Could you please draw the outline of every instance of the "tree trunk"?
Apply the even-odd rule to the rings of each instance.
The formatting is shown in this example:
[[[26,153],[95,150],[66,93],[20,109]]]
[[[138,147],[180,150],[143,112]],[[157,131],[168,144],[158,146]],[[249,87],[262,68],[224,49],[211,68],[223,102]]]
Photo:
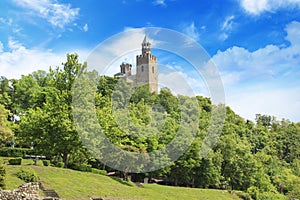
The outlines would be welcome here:
[[[64,152],[63,155],[63,159],[62,157],[64,164],[64,168],[67,168],[68,160],[68,152]]]

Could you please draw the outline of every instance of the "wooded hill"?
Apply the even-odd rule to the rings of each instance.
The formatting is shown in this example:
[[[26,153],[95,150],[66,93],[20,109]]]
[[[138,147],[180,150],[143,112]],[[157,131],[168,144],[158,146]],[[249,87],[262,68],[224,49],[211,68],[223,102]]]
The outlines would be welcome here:
[[[13,138],[16,147],[33,147],[38,154],[46,156],[50,159],[64,162],[66,167],[89,164],[100,169],[114,170],[95,159],[82,142],[75,126],[72,110],[72,102],[73,98],[72,89],[74,81],[79,74],[86,73],[91,73],[96,80],[95,96],[94,100],[97,117],[102,130],[112,143],[127,151],[147,153],[164,148],[176,135],[181,124],[182,120],[197,116],[196,131],[186,126],[184,132],[195,131],[193,142],[180,158],[166,167],[149,173],[139,174],[139,176],[161,179],[171,184],[192,187],[241,190],[247,192],[252,199],[275,199],[300,198],[300,124],[284,119],[278,120],[272,116],[257,114],[255,122],[241,118],[230,107],[226,107],[226,115],[220,136],[212,151],[206,157],[201,157],[199,153],[210,124],[213,109],[218,106],[212,104],[210,98],[200,97],[174,96],[168,88],[162,88],[159,94],[150,93],[146,85],[137,89],[126,104],[122,103],[127,99],[126,92],[115,93],[115,86],[121,84],[118,78],[99,76],[93,72],[85,72],[86,64],[79,63],[77,54],[67,55],[67,61],[59,68],[50,68],[49,72],[39,71],[23,76],[19,79],[7,79],[1,76],[0,85],[0,142],[2,146],[10,146]],[[126,130],[120,128],[116,120],[114,108],[118,108],[117,112]],[[151,112],[156,109],[161,114],[154,120]],[[121,83],[123,88],[131,88],[127,83]],[[87,126],[93,126],[90,120],[86,120]],[[135,131],[135,134],[128,134],[128,131]],[[160,117],[165,123],[160,124]],[[125,113],[129,110],[129,117]],[[188,113],[188,117],[181,113]],[[118,101],[112,101],[115,97]],[[182,139],[182,145],[186,142]],[[135,125],[133,130],[131,124]],[[194,115],[195,111],[199,115]]]

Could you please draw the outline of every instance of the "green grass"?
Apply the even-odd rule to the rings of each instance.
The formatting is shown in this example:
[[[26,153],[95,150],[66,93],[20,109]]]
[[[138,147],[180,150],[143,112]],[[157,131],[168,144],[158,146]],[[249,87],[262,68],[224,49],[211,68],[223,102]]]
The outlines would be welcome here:
[[[136,199],[151,200],[155,199],[164,200],[180,199],[187,200],[227,200],[238,199],[238,198],[229,194],[228,192],[219,190],[202,189],[178,187],[163,186],[154,184],[144,184],[144,188],[140,188],[129,182],[124,182],[117,179],[116,180],[109,177],[91,173],[75,171],[74,170],[51,167],[43,167],[39,161],[38,166],[34,166],[32,160],[23,160],[22,164],[35,170],[44,186],[47,189],[54,189],[62,199],[71,200],[88,199],[91,197],[107,197],[119,199]],[[7,189],[13,189],[24,183],[24,182],[19,179],[15,176],[16,171],[22,166],[16,166],[6,165],[7,175]]]

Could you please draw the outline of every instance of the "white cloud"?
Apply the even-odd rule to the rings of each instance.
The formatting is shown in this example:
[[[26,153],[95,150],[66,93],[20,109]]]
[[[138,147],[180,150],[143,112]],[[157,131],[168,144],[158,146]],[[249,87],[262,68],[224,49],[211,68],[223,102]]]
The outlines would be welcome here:
[[[227,96],[226,100],[228,105],[241,116],[247,119],[254,120],[255,118],[255,114],[265,114],[269,115],[274,116],[279,120],[283,118],[293,120],[291,121],[299,122],[300,120],[299,112],[300,108],[300,87],[296,87],[284,88],[286,87],[279,88],[275,88],[267,87],[264,85],[257,85],[248,88],[244,88],[237,91],[233,91]]]
[[[8,40],[8,46],[10,50],[17,50],[25,47],[23,47],[23,46],[19,41],[15,40],[11,37],[9,37]]]
[[[85,24],[83,27],[83,31],[86,32],[88,31],[88,24]]]
[[[243,9],[250,14],[257,15],[261,14],[261,13],[266,11],[270,12],[274,12],[279,9],[282,8],[300,8],[300,1],[298,0],[241,0],[240,2]]]
[[[195,94],[193,90],[189,84],[189,82],[194,81],[192,80],[187,80],[187,79],[186,75],[180,72],[177,72],[173,71],[175,72],[165,73],[167,74],[161,73],[158,75],[159,83],[160,88],[165,87],[169,88],[172,92],[173,94],[178,95],[176,94],[191,96],[195,96]]]
[[[190,23],[192,24],[187,25],[183,28],[183,32],[189,36],[190,37],[197,41],[198,40],[199,40],[200,35],[196,27],[195,26],[194,22]]]
[[[233,26],[233,19],[236,17],[232,15],[227,17],[226,18],[222,25],[222,30],[232,30]]]
[[[79,8],[72,8],[70,4],[60,4],[53,0],[14,0],[14,3],[19,6],[23,8],[27,11],[30,15],[37,16],[46,20],[51,24],[54,26],[62,28],[76,19],[79,13]]]
[[[220,70],[226,93],[226,97],[228,104],[234,108],[238,113],[247,118],[254,117],[256,113],[266,113],[273,114],[279,117],[284,117],[300,121],[299,105],[300,99],[299,93],[300,88],[298,86],[300,82],[299,78],[300,74],[300,37],[300,22],[294,21],[287,25],[285,29],[287,33],[286,39],[290,42],[290,46],[277,46],[271,44],[252,52],[244,48],[234,46],[222,52],[220,51],[212,58],[215,64]]]
[[[114,35],[113,37],[106,40],[93,50],[89,55],[87,59],[89,69],[96,69],[102,75],[113,75],[120,71],[120,64],[123,62],[127,62],[131,64],[135,65],[135,55],[140,54],[141,48],[141,44],[145,36],[145,32],[144,29],[125,28],[124,32],[118,35]],[[149,39],[153,46],[155,42],[149,38]],[[99,63],[102,63],[100,67]]]
[[[1,76],[4,76],[8,78],[19,78],[23,75],[29,74],[37,70],[44,70],[48,71],[50,66],[55,67],[60,66],[62,62],[65,62],[66,58],[66,53],[56,53],[49,50],[33,48],[28,49],[19,42],[10,38],[7,44],[10,50],[8,51],[4,51],[0,52],[0,66]],[[77,50],[75,51],[70,51],[70,53],[75,52],[79,54],[81,62],[84,60],[87,54],[85,50]]]
[[[222,32],[219,36],[219,38],[221,41],[225,41],[229,36],[228,34],[223,32],[223,34]]]
[[[229,36],[229,35],[231,32],[233,28],[234,23],[233,21],[235,18],[235,16],[233,15],[226,17],[224,21],[221,25],[221,30],[222,32],[219,37],[220,40],[225,41]]]
[[[0,40],[0,53],[2,53],[4,48],[3,44]]]
[[[152,3],[155,5],[166,6],[165,0],[156,0]]]

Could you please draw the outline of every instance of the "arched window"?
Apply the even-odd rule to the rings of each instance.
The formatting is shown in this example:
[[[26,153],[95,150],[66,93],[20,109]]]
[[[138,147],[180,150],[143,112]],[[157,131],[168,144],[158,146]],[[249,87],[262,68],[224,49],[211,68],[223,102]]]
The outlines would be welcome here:
[[[154,73],[154,66],[152,66],[152,73]]]
[[[144,69],[144,66],[142,66],[141,70],[143,73]]]

